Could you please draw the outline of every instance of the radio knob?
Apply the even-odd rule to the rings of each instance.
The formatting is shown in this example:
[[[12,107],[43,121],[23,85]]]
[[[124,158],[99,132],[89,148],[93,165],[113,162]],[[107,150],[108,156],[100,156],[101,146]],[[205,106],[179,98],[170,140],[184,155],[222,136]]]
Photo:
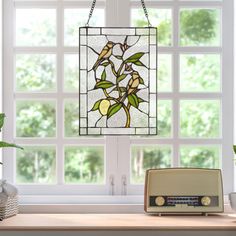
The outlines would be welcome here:
[[[201,201],[202,205],[207,206],[209,206],[211,203],[211,198],[207,196],[203,197],[202,196]]]
[[[155,201],[156,205],[161,206],[163,206],[165,204],[165,200],[164,197],[160,196],[156,197]]]

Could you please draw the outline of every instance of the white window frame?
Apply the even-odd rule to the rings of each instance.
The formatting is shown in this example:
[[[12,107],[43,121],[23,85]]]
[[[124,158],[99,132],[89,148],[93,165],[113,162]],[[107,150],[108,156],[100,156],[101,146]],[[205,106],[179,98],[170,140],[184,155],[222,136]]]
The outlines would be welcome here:
[[[233,5],[233,0],[211,1],[161,0],[159,1],[146,1],[146,6],[156,8],[171,8],[173,16],[173,45],[169,47],[158,47],[159,53],[163,53],[172,54],[173,63],[172,74],[172,80],[173,92],[159,93],[158,99],[169,99],[173,101],[172,117],[173,121],[172,126],[173,137],[169,138],[150,138],[146,139],[142,138],[116,137],[106,137],[99,139],[88,138],[82,139],[65,139],[64,142],[61,138],[51,139],[47,139],[46,144],[57,145],[57,167],[58,185],[17,185],[21,193],[25,194],[21,198],[24,203],[33,201],[40,202],[46,201],[41,195],[55,195],[51,201],[67,201],[75,198],[72,196],[68,197],[62,196],[65,192],[69,195],[78,195],[82,193],[90,195],[91,201],[103,203],[117,202],[142,203],[143,185],[130,185],[130,147],[135,144],[142,145],[171,145],[173,153],[172,167],[179,167],[179,146],[183,144],[205,145],[217,144],[222,145],[222,158],[221,162],[224,179],[224,189],[225,195],[233,190],[233,155],[232,151],[233,137],[233,47],[233,16],[234,12]],[[63,8],[77,8],[90,7],[92,1],[65,1],[61,0],[53,1],[24,1],[4,0],[4,58],[3,105],[4,111],[8,116],[5,126],[4,139],[16,142],[22,144],[44,144],[46,143],[38,139],[19,139],[14,138],[14,99],[29,98],[41,98],[41,93],[36,93],[32,96],[27,94],[14,94],[13,86],[14,70],[14,53],[33,52],[51,52],[57,54],[58,94],[54,95],[50,93],[46,94],[47,98],[57,99],[57,114],[63,114],[63,108],[62,104],[64,98],[76,98],[77,94],[66,93],[62,93],[62,87],[63,73],[62,68],[63,58],[63,53],[71,53],[75,52],[79,49],[75,47],[63,47]],[[64,185],[62,188],[63,180],[63,144],[74,145],[104,145],[106,157],[106,179],[107,181],[105,186],[86,185]],[[220,53],[222,60],[222,93],[179,93],[179,53]],[[36,7],[53,8],[57,8],[57,43],[57,47],[42,47],[38,48],[18,47],[14,48],[14,6],[18,8]],[[187,8],[196,8],[200,7],[211,8],[222,8],[222,46],[218,47],[182,47],[178,46],[179,10],[180,7]],[[222,103],[222,137],[215,139],[205,139],[179,138],[179,99],[221,99]],[[117,0],[107,0],[106,3],[98,1],[97,7],[106,7],[105,17],[106,26],[129,26],[131,21],[130,16],[130,8],[142,7],[139,1]],[[14,161],[15,150],[11,149],[5,149],[3,158],[4,162],[3,178],[14,183],[14,174],[15,170]],[[63,124],[63,115],[57,115],[57,124]],[[86,202],[89,198],[80,196],[76,202]],[[58,137],[62,137],[63,130],[57,127],[57,133]],[[127,182],[126,190],[121,181],[125,175]],[[114,188],[112,192],[110,183],[111,177],[114,177]],[[127,194],[121,198],[117,196]],[[109,197],[113,192],[115,196]],[[35,195],[41,196],[35,199]]]

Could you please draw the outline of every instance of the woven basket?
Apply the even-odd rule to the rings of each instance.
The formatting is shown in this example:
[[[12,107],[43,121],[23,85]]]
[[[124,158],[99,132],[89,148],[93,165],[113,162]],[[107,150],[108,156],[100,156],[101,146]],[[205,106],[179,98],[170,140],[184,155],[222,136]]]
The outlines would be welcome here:
[[[4,207],[0,207],[0,220],[6,219],[7,218],[18,214],[19,210],[18,200],[18,196],[17,195],[13,197],[8,197],[6,204]]]

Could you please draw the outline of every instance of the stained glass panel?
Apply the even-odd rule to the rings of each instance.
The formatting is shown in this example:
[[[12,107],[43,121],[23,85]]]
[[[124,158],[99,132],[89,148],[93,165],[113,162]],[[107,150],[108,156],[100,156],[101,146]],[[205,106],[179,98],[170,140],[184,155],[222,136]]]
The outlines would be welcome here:
[[[81,27],[80,32],[80,100],[80,135],[157,135],[157,111],[156,107],[157,99],[157,34],[156,28],[149,28],[137,27],[125,28]]]

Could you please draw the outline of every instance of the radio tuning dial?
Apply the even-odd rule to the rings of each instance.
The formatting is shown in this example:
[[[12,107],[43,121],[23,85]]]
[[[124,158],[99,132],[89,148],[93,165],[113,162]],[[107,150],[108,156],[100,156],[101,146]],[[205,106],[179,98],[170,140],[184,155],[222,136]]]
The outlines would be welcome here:
[[[165,200],[164,197],[160,196],[156,197],[155,201],[156,205],[161,206],[163,206],[165,204]]]
[[[202,196],[201,201],[202,205],[207,206],[209,206],[211,203],[211,198],[207,196],[203,197]]]

